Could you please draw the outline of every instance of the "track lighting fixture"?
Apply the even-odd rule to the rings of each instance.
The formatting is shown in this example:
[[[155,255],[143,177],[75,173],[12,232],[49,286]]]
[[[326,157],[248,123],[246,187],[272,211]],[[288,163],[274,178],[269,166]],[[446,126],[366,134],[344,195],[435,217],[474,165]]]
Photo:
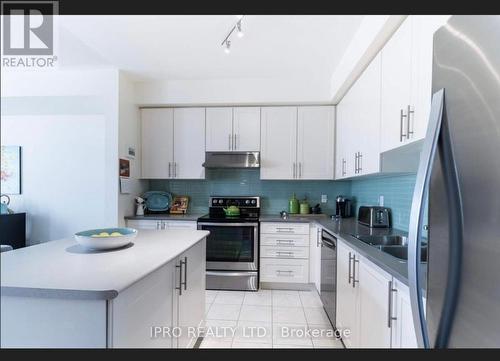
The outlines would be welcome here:
[[[236,30],[238,39],[239,38],[243,38],[244,34],[242,30],[242,21],[244,17],[244,15],[236,15],[237,19],[238,19],[236,23],[231,29],[221,44],[224,48],[224,52],[229,55],[230,51],[231,42],[230,38],[234,31]]]

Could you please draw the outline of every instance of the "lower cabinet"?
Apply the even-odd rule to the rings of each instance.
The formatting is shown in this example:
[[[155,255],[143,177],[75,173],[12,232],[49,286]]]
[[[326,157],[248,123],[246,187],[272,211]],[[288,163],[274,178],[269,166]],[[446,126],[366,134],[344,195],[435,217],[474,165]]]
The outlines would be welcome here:
[[[386,348],[413,347],[417,346],[410,305],[408,287],[355,251],[338,239],[337,250],[337,328],[342,332],[344,344],[349,348]],[[350,333],[343,332],[348,329]]]
[[[163,230],[170,229],[168,230],[179,229],[184,229],[197,230],[197,221],[163,220],[148,220],[150,219],[142,220],[131,219],[127,221],[127,226],[138,229],[152,229]]]
[[[175,259],[122,292],[116,298],[109,302],[108,317],[111,321],[108,325],[108,346],[115,348],[134,348],[138,347],[179,348],[192,347],[196,340],[193,332],[187,332],[203,325],[205,310],[205,268],[206,240],[202,240]],[[155,327],[161,328],[161,332],[155,334]]]
[[[260,282],[290,283],[309,283],[309,239],[310,227],[308,223],[279,223],[261,222],[260,249]]]

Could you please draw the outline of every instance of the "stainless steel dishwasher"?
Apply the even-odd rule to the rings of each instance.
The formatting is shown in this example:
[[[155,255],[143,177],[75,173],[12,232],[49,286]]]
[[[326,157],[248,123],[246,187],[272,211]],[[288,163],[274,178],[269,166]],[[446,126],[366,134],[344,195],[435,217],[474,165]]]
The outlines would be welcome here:
[[[336,327],[336,271],[337,249],[337,241],[336,237],[324,230],[322,230],[321,257],[321,287],[320,296],[325,310],[333,327]]]

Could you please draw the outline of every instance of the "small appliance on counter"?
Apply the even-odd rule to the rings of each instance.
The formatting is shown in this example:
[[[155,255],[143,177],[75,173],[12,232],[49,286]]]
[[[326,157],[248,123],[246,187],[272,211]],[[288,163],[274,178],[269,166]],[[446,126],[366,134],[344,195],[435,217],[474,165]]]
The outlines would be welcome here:
[[[308,199],[305,199],[301,201],[300,204],[299,209],[300,207],[300,214],[302,215],[309,214],[311,209],[307,200]]]
[[[351,200],[348,199],[341,195],[336,196],[336,212],[334,216],[336,218],[347,218],[352,216],[351,204]]]
[[[374,206],[360,206],[358,214],[358,223],[367,226],[371,228],[390,228],[390,209],[386,207]]]

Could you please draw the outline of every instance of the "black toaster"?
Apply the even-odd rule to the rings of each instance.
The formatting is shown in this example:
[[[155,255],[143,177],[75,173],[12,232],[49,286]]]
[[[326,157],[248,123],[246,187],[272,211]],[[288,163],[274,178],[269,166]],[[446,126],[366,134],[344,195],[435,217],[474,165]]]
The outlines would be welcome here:
[[[360,206],[358,213],[358,223],[373,228],[390,228],[390,209],[386,207],[374,206]]]

